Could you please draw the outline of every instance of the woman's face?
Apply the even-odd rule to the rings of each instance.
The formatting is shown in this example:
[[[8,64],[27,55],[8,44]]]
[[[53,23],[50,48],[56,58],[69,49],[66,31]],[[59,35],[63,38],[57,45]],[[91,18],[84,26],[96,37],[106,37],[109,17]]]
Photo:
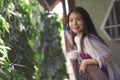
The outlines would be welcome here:
[[[69,26],[71,30],[75,33],[78,33],[83,31],[83,26],[84,26],[82,18],[80,13],[74,12],[72,12],[69,17]]]

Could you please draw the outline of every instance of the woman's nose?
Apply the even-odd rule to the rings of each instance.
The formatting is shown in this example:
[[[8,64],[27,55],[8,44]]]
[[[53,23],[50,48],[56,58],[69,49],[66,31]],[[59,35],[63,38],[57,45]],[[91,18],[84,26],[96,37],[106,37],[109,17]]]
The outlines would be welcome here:
[[[73,25],[76,25],[77,23],[76,19],[74,22],[73,20]]]

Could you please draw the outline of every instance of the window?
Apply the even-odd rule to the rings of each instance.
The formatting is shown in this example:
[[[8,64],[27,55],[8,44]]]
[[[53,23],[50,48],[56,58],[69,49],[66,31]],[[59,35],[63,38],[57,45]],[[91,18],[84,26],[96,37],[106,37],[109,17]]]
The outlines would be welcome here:
[[[105,25],[103,29],[104,29],[104,32],[108,39],[113,41],[118,40],[120,40],[120,0],[113,0],[113,5],[112,3],[111,8],[109,12],[106,20]]]

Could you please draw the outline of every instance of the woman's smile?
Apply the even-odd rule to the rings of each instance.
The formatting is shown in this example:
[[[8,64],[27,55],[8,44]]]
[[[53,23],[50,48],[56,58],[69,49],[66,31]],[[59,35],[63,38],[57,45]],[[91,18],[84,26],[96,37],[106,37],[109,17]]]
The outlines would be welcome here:
[[[73,26],[73,30],[79,30],[80,27],[78,26],[74,27]]]

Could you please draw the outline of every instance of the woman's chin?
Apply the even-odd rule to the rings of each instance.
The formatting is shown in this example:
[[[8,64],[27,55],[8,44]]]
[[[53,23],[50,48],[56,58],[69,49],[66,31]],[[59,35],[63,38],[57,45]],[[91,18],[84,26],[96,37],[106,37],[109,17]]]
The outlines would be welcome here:
[[[74,33],[78,33],[80,31],[73,31]]]

